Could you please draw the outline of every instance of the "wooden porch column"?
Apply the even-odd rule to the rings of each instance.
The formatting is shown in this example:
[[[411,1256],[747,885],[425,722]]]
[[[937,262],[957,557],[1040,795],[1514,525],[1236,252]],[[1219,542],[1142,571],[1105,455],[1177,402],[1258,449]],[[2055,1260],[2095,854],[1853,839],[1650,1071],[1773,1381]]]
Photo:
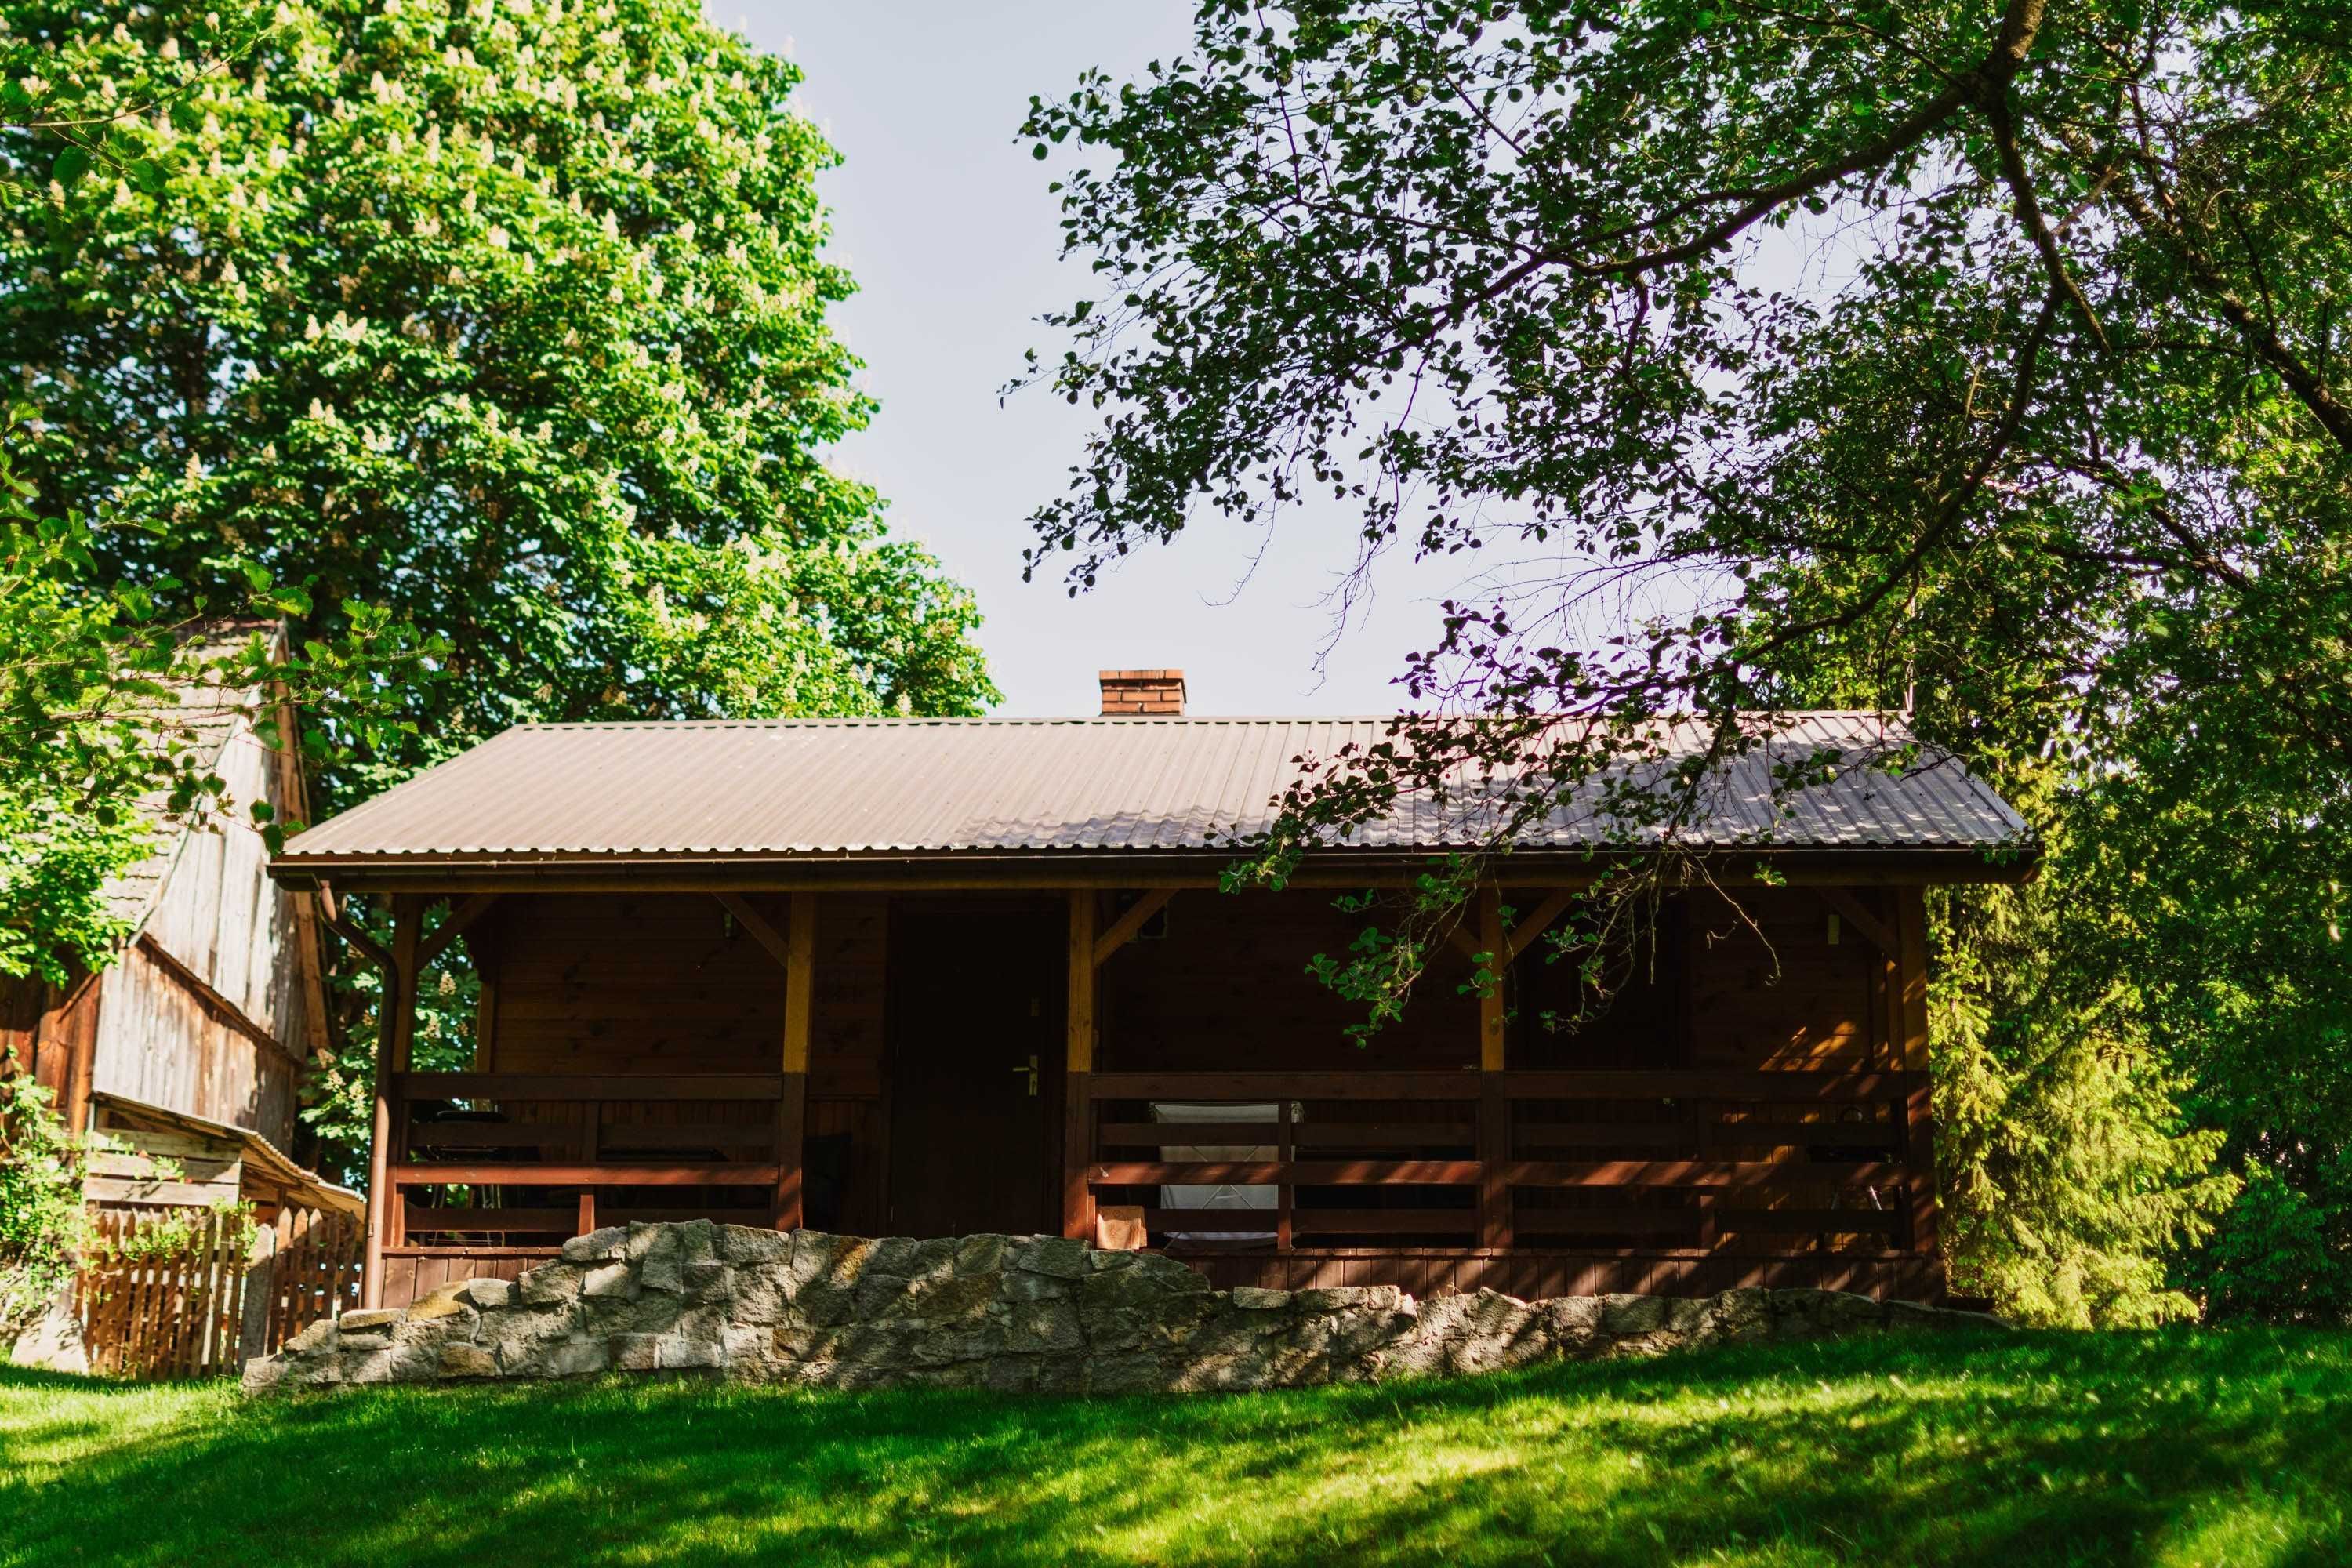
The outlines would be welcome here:
[[[1095,891],[1076,889],[1068,894],[1067,991],[1063,1148],[1063,1217],[1065,1237],[1092,1242],[1096,1228],[1096,1206],[1087,1175],[1093,1152],[1091,1080],[1095,1052],[1097,912]]]
[[[1891,1021],[1899,1026],[1890,1042],[1898,1068],[1924,1075],[1929,1071],[1924,893],[1917,886],[1895,889],[1895,935],[1899,955],[1892,987],[1896,993]],[[1914,1173],[1906,1182],[1906,1240],[1912,1252],[1936,1258],[1935,1271],[1940,1285],[1943,1266],[1937,1246],[1937,1212],[1931,1092],[1924,1080],[1907,1092],[1903,1109],[1902,1159]]]
[[[803,1225],[806,1096],[811,1057],[817,895],[809,891],[792,894],[786,939],[786,995],[782,1061],[782,1093],[777,1110],[776,1144],[777,1178],[773,1199],[775,1229],[795,1230]]]
[[[1482,884],[1478,892],[1479,945],[1492,981],[1479,994],[1479,1096],[1477,1114],[1477,1153],[1482,1166],[1478,1194],[1478,1242],[1483,1248],[1507,1249],[1514,1244],[1509,1189],[1502,1175],[1509,1156],[1509,1106],[1502,1076],[1506,1067],[1507,1017],[1506,981],[1512,953],[1510,935],[1502,923],[1500,887],[1491,881]]]
[[[402,1228],[399,1194],[390,1186],[389,1168],[399,1153],[396,1142],[404,1128],[405,1108],[396,1089],[396,1075],[409,1071],[425,900],[415,895],[396,895],[394,900],[394,931],[380,1004],[362,1286],[362,1307],[380,1308],[383,1295],[384,1247],[400,1242]]]

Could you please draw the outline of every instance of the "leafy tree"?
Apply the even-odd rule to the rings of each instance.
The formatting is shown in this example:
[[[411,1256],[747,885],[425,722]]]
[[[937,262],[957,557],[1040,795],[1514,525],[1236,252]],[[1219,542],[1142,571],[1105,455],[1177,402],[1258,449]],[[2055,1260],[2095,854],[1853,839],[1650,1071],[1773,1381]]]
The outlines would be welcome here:
[[[369,725],[335,702],[303,709],[323,809],[340,808],[518,721],[980,710],[996,696],[973,641],[975,606],[923,551],[886,532],[880,498],[825,467],[821,453],[871,413],[824,314],[852,285],[821,253],[825,231],[814,178],[834,154],[791,101],[796,68],[707,25],[689,0],[285,0],[255,29],[184,6],[0,0],[12,47],[38,58],[0,154],[0,363],[59,435],[20,463],[41,512],[85,521],[103,506],[156,527],[91,533],[98,573],[145,588],[164,613],[255,570],[307,595],[290,617],[298,644],[337,639],[369,605],[433,655],[377,693],[392,710]],[[349,1131],[336,1107],[368,1073],[372,976],[342,977],[350,1052],[327,1082],[321,1123]],[[428,990],[419,1059],[462,1056],[470,975]]]
[[[1094,261],[1096,294],[1053,319],[1071,342],[1028,377],[1101,415],[1067,492],[1038,510],[1032,573],[1060,567],[1076,593],[1139,545],[1175,539],[1203,507],[1259,524],[1318,492],[1360,515],[1335,553],[1361,569],[1390,548],[1476,563],[1493,591],[1452,605],[1403,679],[1422,719],[1294,798],[1268,864],[1469,764],[1516,763],[1552,784],[1516,801],[1528,816],[1654,745],[1650,714],[1686,707],[1713,718],[1722,751],[1751,743],[1731,715],[1807,693],[1894,707],[1916,691],[1918,729],[2028,798],[2053,851],[2043,888],[1962,908],[1946,924],[1948,1116],[1997,1107],[2008,1146],[1976,1145],[1957,1201],[1984,1200],[1959,1233],[2012,1306],[2054,1319],[2137,1319],[2177,1309],[2156,1268],[2228,1195],[2180,1110],[2225,1132],[2234,1160],[2313,1202],[2352,1136],[2336,1095],[2280,1089],[2295,1047],[2345,1035],[2335,881],[2351,858],[2352,412],[2339,392],[2352,225],[2352,15],[2315,0],[2050,6],[2038,0],[1889,6],[1592,0],[1203,0],[1191,52],[1124,84],[1094,73],[1026,121],[1041,161],[1061,150],[1066,247]],[[1374,997],[1418,973],[1379,943],[1339,978]],[[2310,1228],[2341,1257],[2343,1216]],[[2149,985],[2106,994],[2157,958]],[[1447,723],[1466,709],[1513,721]]]
[[[401,666],[379,613],[351,605],[345,638],[287,655],[259,618],[308,606],[302,595],[275,589],[257,572],[227,604],[244,624],[163,616],[157,602],[179,584],[122,585],[99,572],[94,551],[101,535],[125,526],[101,507],[99,529],[77,520],[36,517],[28,507],[32,487],[16,475],[16,456],[44,439],[36,418],[18,407],[0,423],[0,979],[35,978],[56,985],[111,962],[123,926],[105,894],[111,879],[158,851],[157,824],[202,825],[226,812],[250,816],[268,837],[282,833],[268,802],[229,800],[206,735],[228,706],[247,706],[264,734],[275,733],[269,709],[299,699],[336,700],[350,723],[372,734],[383,719],[366,693]]]
[[[0,1075],[0,1343],[14,1342],[17,1331],[41,1313],[73,1278],[77,1256],[92,1237],[82,1188],[89,1146],[72,1136],[50,1105],[49,1092],[25,1075]]]
[[[347,723],[371,727],[373,704],[348,699],[383,673],[371,658],[383,618],[355,605],[345,612],[357,637],[283,658],[257,626],[237,636],[205,610],[215,604],[250,623],[308,607],[301,594],[278,591],[250,560],[228,560],[235,592],[220,599],[168,578],[125,584],[103,573],[97,558],[104,543],[135,524],[105,500],[83,516],[42,516],[38,489],[18,468],[60,440],[29,405],[13,404],[0,418],[0,977],[64,984],[77,972],[110,963],[122,929],[104,893],[110,879],[156,851],[156,822],[197,823],[226,809],[253,813],[266,835],[280,832],[266,802],[230,802],[202,739],[202,725],[223,704],[243,700],[258,709],[300,696],[343,695]],[[47,132],[63,142],[53,167],[66,180],[100,167],[152,188],[161,171],[127,154],[116,132],[126,111],[118,102],[44,79],[49,54],[31,41],[0,35],[0,125],[20,137]],[[221,693],[219,704],[189,700],[206,688]]]
[[[47,511],[84,518],[104,500],[162,527],[100,542],[104,560],[133,580],[209,585],[246,561],[310,594],[298,637],[339,629],[345,602],[374,605],[446,646],[436,678],[405,684],[402,729],[372,744],[323,712],[325,804],[338,806],[518,720],[885,710],[971,711],[993,695],[971,637],[973,605],[919,549],[887,537],[875,493],[826,469],[819,454],[870,412],[823,316],[851,284],[820,255],[824,230],[813,177],[833,154],[789,101],[795,68],[706,25],[684,1],[280,5],[268,29],[191,77],[184,13],[8,0],[9,35],[41,51],[45,89],[106,105],[161,104],[112,123],[110,166],[40,126],[0,138],[0,167],[14,177],[0,224],[0,362],[66,437],[24,467]]]

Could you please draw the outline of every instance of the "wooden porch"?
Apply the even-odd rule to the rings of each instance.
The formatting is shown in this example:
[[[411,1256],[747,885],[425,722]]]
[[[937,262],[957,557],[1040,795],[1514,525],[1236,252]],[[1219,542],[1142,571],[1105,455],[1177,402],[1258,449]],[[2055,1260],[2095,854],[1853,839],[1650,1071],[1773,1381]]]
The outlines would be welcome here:
[[[1662,918],[1645,979],[1586,1031],[1553,1034],[1538,1022],[1565,981],[1535,944],[1569,900],[1558,889],[1489,889],[1408,1024],[1360,1048],[1339,1036],[1348,1010],[1302,971],[1307,955],[1341,948],[1354,929],[1320,891],[1222,896],[1207,889],[460,893],[429,930],[430,896],[400,893],[387,977],[369,1230],[368,1299],[396,1306],[454,1278],[517,1274],[574,1234],[626,1221],[693,1218],[876,1235],[1055,1229],[1092,1242],[1132,1231],[1228,1287],[1395,1283],[1417,1293],[1489,1287],[1526,1297],[1629,1290],[1694,1294],[1744,1284],[1828,1286],[1916,1300],[1940,1299],[1917,887],[1754,889],[1745,932],[1692,898]],[[483,980],[474,1071],[413,1071],[415,988],[437,954],[463,939]],[[1469,984],[1490,960],[1502,984]]]

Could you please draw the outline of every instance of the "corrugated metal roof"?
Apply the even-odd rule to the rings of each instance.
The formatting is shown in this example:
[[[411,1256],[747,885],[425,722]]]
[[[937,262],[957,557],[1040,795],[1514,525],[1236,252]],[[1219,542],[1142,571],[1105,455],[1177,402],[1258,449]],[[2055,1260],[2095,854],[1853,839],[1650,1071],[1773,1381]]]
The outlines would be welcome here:
[[[1150,717],[1055,720],[872,719],[519,726],[292,839],[279,864],[495,858],[545,860],[984,853],[1214,851],[1269,823],[1275,800],[1311,765],[1388,737],[1393,719]],[[1757,721],[1770,737],[1708,776],[1699,819],[1677,837],[1690,847],[1978,848],[2023,841],[2022,819],[1950,756],[1926,749],[1900,773],[1871,763],[1911,744],[1898,719],[1867,713],[1805,713]],[[1361,848],[1412,851],[1480,843],[1492,816],[1491,792],[1469,788],[1449,804],[1415,800],[1349,841]],[[1596,808],[1598,783],[1516,842],[1522,847],[1574,848],[1624,840],[1625,833]],[[1825,748],[1843,756],[1835,778],[1800,789],[1774,789],[1775,773]],[[1705,745],[1700,725],[1670,720],[1656,731],[1666,761]]]

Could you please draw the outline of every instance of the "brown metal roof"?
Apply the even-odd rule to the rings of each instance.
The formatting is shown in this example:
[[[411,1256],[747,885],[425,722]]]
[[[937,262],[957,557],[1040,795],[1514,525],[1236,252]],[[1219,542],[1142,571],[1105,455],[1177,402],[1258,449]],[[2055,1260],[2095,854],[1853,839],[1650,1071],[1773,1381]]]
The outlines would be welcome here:
[[[276,864],[279,870],[483,861],[546,863],[990,854],[1041,857],[1219,850],[1270,821],[1273,801],[1313,762],[1382,740],[1393,720],[1151,717],[1049,720],[868,719],[519,726],[292,839]],[[1910,742],[1898,720],[1872,713],[1775,715],[1772,738],[1715,773],[1706,788],[1704,819],[1680,839],[1695,847],[1975,849],[2023,844],[2027,829],[2015,812],[1951,757],[1930,750],[1900,774],[1867,763]],[[1475,792],[1449,807],[1418,801],[1350,839],[1352,848],[1409,853],[1480,843],[1483,809]],[[1517,840],[1518,847],[1572,849],[1621,841],[1624,835],[1587,804],[1573,803]],[[1834,780],[1776,796],[1773,771],[1825,747],[1844,754]],[[1664,731],[1668,756],[1705,743],[1699,725],[1669,721]]]

